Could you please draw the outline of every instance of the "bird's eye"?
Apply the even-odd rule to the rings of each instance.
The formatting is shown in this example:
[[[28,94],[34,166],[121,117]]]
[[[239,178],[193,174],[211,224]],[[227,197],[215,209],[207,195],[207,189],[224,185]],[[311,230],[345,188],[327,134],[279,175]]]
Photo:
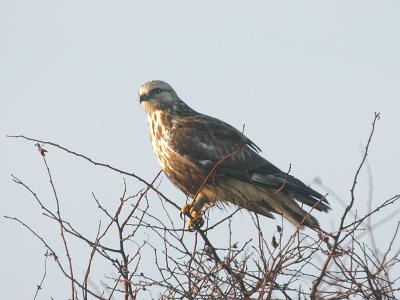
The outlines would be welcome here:
[[[152,90],[149,92],[149,97],[152,97],[156,95],[161,93],[163,90],[159,88],[156,88]]]

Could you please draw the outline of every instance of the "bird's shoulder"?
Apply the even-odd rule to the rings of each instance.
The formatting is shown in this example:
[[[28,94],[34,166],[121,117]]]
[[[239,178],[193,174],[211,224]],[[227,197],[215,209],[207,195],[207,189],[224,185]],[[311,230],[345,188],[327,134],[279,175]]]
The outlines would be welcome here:
[[[174,120],[171,132],[173,138],[178,140],[182,139],[186,140],[191,139],[198,142],[213,143],[227,147],[235,147],[239,144],[247,145],[257,152],[261,151],[261,149],[240,131],[222,120],[202,114],[196,114],[177,118]]]

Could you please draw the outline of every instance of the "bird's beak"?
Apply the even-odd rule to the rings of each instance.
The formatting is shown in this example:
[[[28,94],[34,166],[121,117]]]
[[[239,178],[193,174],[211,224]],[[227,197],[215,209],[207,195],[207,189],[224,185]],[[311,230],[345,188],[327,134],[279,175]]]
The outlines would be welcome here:
[[[139,98],[140,103],[142,103],[142,102],[147,100],[147,97],[144,95],[140,95]]]

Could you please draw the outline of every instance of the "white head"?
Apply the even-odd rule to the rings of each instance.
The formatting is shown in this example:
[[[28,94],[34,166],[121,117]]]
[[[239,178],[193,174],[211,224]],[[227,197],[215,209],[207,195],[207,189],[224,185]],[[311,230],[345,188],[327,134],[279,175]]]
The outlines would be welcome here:
[[[160,111],[168,113],[170,116],[174,117],[197,114],[197,112],[192,109],[181,100],[178,96],[174,89],[167,83],[163,81],[159,80],[153,80],[145,83],[140,87],[139,91],[140,103],[145,110],[147,114],[156,111]]]
[[[176,102],[180,100],[173,88],[167,83],[163,81],[159,80],[153,80],[145,83],[140,87],[139,91],[140,103],[144,108],[147,112],[155,109],[158,110],[162,110],[172,108]]]

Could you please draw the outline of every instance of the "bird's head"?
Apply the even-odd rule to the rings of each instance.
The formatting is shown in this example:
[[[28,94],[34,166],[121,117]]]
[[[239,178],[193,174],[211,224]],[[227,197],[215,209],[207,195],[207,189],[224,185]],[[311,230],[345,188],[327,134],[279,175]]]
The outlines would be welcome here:
[[[140,88],[139,91],[140,104],[144,107],[146,111],[170,109],[180,100],[173,88],[167,83],[163,81],[157,80],[145,82]]]

